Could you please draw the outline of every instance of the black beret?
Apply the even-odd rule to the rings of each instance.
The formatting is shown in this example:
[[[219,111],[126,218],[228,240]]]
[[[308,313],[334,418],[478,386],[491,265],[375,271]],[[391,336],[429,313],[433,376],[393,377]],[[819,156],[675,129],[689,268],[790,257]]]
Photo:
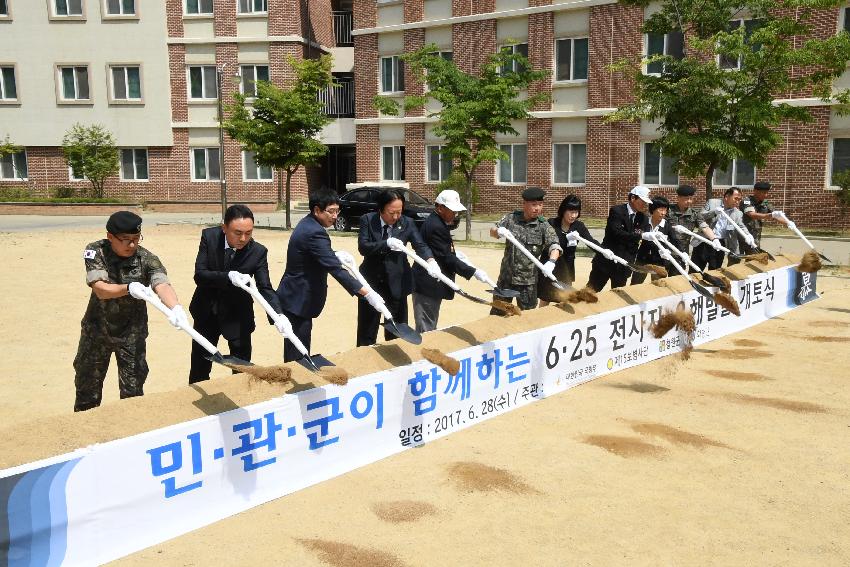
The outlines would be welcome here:
[[[682,196],[692,196],[696,194],[696,190],[693,186],[687,185],[680,185],[677,189],[677,195]]]
[[[108,232],[114,235],[119,234],[137,234],[141,232],[142,218],[138,215],[129,211],[119,211],[110,216],[106,224],[106,228]]]
[[[529,187],[523,191],[522,196],[523,200],[528,201],[542,201],[545,196],[545,192],[542,188],[538,187]]]
[[[754,184],[754,190],[770,190],[771,186],[772,185],[768,182],[764,181],[761,181]]]

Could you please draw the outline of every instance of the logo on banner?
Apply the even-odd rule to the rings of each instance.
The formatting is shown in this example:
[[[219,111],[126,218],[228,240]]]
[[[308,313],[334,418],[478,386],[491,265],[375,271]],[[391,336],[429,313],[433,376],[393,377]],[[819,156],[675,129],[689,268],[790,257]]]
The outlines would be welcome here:
[[[794,299],[794,303],[797,305],[802,305],[817,298],[816,285],[817,273],[796,272],[796,281]]]

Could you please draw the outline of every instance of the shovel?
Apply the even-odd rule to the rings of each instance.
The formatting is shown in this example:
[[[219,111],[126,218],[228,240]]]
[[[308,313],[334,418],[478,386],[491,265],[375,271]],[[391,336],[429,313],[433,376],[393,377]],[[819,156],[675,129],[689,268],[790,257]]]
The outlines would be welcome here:
[[[721,290],[725,287],[725,283],[721,280],[714,276],[706,273],[697,266],[691,259],[688,254],[675,247],[669,240],[665,234],[656,231],[656,237],[660,239],[663,244],[672,252],[676,254],[689,266],[699,273],[703,279],[712,285],[721,289]]]
[[[673,228],[679,233],[688,235],[714,248],[715,245],[713,241],[703,236],[692,231],[681,225],[674,225]],[[732,252],[728,248],[721,246],[718,241],[716,250],[721,251],[732,257],[739,259],[743,259],[743,256]]]
[[[796,224],[789,220],[783,211],[776,211],[779,217],[787,223],[786,226],[790,229],[810,248],[817,253],[819,257],[825,260],[830,263],[834,263],[829,258],[817,251],[811,242],[807,238],[796,226]]]
[[[548,274],[543,270],[543,264],[529,251],[523,246],[509,230],[503,227],[498,227],[498,234],[505,237],[509,241],[539,269],[546,277],[552,281],[552,286],[561,291],[573,291],[574,289],[571,285],[558,281],[554,275]]]
[[[195,342],[208,351],[209,356],[204,357],[213,362],[227,366],[229,365],[252,366],[251,362],[230,355],[224,356],[211,342],[189,325],[180,325],[178,328],[190,335]],[[173,312],[165,305],[150,287],[143,287],[144,292],[142,296],[132,295],[138,299],[141,299],[149,303],[169,318]]]
[[[752,238],[752,236],[745,232],[725,211],[722,207],[718,207],[714,210],[723,215],[741,237],[745,239],[748,237]],[[757,252],[766,254],[771,261],[775,261],[775,257],[768,252],[758,247],[754,247]]]
[[[612,261],[628,268],[634,272],[639,272],[649,274],[655,273],[647,268],[629,262],[615,255],[609,250],[595,244],[581,237],[576,230],[567,234],[568,238],[574,238],[604,256],[606,252],[609,252],[613,257]]]
[[[685,269],[675,260],[667,249],[657,240],[652,240],[658,249],[661,257],[672,265],[680,274],[686,278],[694,290],[710,300],[714,301],[714,295],[707,289],[694,281],[693,280]]]
[[[386,305],[382,304],[379,308],[375,308],[383,315],[384,320],[383,325],[386,330],[396,336],[406,341],[416,345],[422,344],[422,337],[418,332],[405,323],[400,323],[395,321]],[[352,255],[345,251],[334,252],[344,268],[354,277],[360,282],[360,284],[370,292],[375,291],[356,268],[354,259]]]
[[[497,287],[496,283],[491,279],[489,275],[485,273],[486,283],[491,286],[492,289],[486,290],[487,292],[503,298],[512,298],[517,297],[521,294],[516,290],[501,288]],[[468,265],[472,268],[478,270],[478,268],[469,261],[467,256],[461,251],[455,251],[455,254],[458,259]]]
[[[248,276],[247,283],[230,281],[248,293],[258,302],[272,320],[277,320],[283,318],[286,322],[286,329],[281,333],[284,338],[290,341],[303,356],[296,361],[309,370],[317,372],[324,366],[334,366],[332,362],[320,355],[311,355],[299,338],[295,335],[289,322],[283,314],[277,313],[257,289],[255,281]]]

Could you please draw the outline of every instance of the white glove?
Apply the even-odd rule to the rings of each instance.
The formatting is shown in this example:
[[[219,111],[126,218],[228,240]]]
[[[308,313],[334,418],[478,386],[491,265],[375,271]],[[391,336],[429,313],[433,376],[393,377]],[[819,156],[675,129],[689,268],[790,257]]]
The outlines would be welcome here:
[[[401,240],[394,237],[389,237],[387,240],[387,244],[391,250],[396,251],[401,251],[405,249],[405,244]]]
[[[711,241],[711,246],[715,251],[719,251],[723,248],[719,240],[715,238],[715,239]]]
[[[488,279],[488,276],[486,272],[481,269],[476,269],[475,273],[473,274],[474,278],[483,283],[487,283]]]
[[[748,235],[744,238],[746,243],[749,247],[754,248],[755,246],[755,241],[752,235]]]
[[[249,286],[251,281],[251,275],[241,273],[237,271],[229,271],[228,276],[230,280],[233,285],[238,287]]]
[[[655,241],[656,239],[656,235],[654,232],[650,231],[646,231],[646,232],[641,233],[641,237],[643,240],[650,241]]]
[[[541,271],[547,278],[554,279],[555,261],[550,259],[541,267]]]
[[[778,220],[783,220],[785,216],[783,211],[772,211],[771,214],[772,218]]]
[[[274,325],[278,332],[284,335],[290,336],[294,333],[290,322],[287,317],[282,314],[278,314],[274,319]]]
[[[131,282],[128,286],[128,293],[133,297],[140,300],[145,300],[146,297],[148,297],[148,288],[139,282]]]
[[[340,261],[344,266],[348,266],[353,268],[355,266],[355,262],[354,258],[352,254],[346,251],[336,251],[335,254]]]
[[[188,327],[189,323],[187,316],[181,305],[177,304],[171,310],[171,315],[169,315],[169,321],[175,328]]]
[[[566,236],[567,242],[567,246],[570,247],[576,247],[578,243],[578,239],[576,237],[573,233],[568,233],[564,236]]]
[[[610,261],[615,261],[615,255],[611,250],[607,249],[603,249],[601,253],[602,253],[603,257]]]
[[[381,307],[385,305],[385,301],[383,299],[378,293],[373,290],[371,290],[362,298],[366,301],[374,308],[377,310],[381,310]]]
[[[497,226],[497,233],[500,238],[507,238],[507,236],[512,234],[507,228],[499,226],[498,228]]]
[[[796,224],[793,222],[789,220],[790,221],[787,221],[786,225],[788,229],[792,230],[796,229]]]
[[[435,260],[432,259],[427,261],[428,267],[427,271],[430,276],[436,279],[442,274],[441,270],[439,266]]]

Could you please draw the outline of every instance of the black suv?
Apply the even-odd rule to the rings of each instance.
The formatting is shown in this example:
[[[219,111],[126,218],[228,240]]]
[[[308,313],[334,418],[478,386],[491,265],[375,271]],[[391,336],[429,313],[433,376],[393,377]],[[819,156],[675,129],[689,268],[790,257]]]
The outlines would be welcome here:
[[[370,212],[376,211],[378,207],[376,201],[379,193],[387,189],[393,189],[399,191],[404,197],[404,207],[403,214],[413,220],[417,228],[421,228],[425,220],[434,211],[434,205],[417,193],[407,188],[372,186],[360,186],[350,190],[340,197],[340,212],[335,223],[336,230],[341,231],[353,230],[358,227],[361,216]]]

